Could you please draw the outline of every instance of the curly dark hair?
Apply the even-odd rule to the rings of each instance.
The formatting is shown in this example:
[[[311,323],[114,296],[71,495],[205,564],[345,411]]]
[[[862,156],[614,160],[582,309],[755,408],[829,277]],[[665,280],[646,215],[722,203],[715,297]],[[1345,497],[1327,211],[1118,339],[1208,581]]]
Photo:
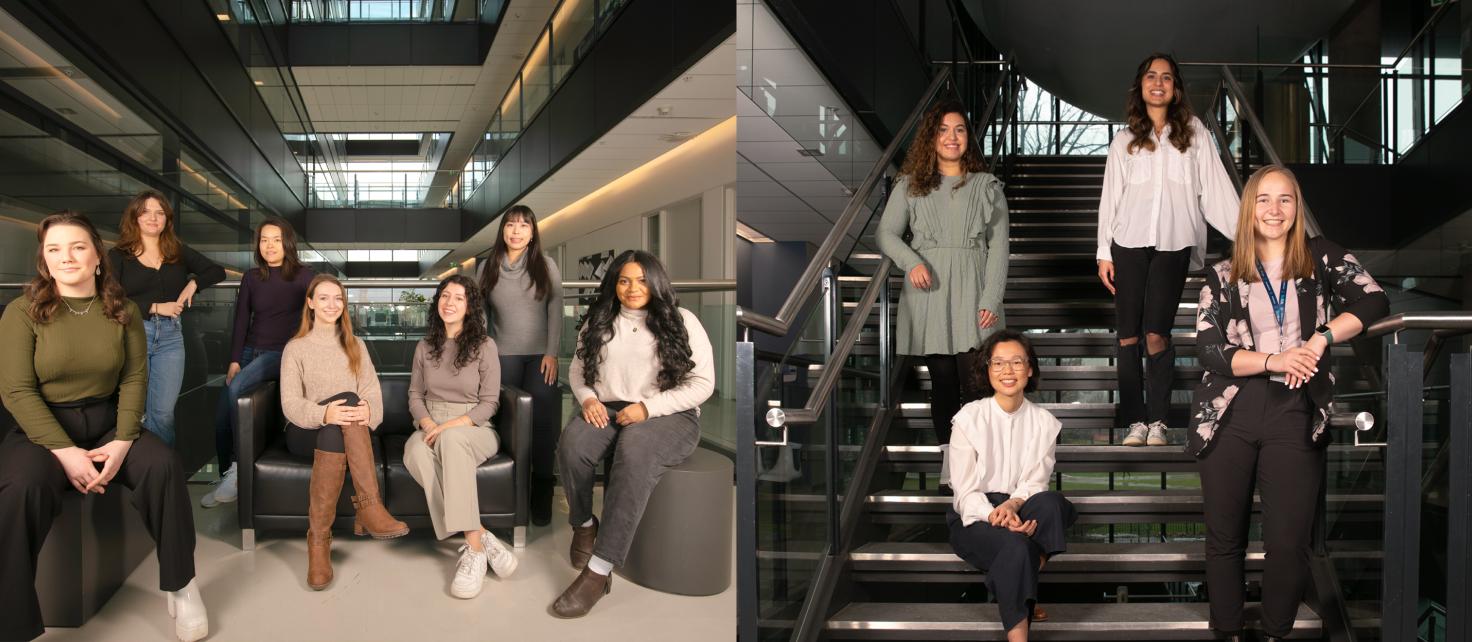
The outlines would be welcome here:
[[[442,357],[447,334],[446,326],[438,311],[439,298],[449,285],[458,284],[465,290],[466,310],[461,332],[455,339],[456,357],[453,366],[456,371],[479,359],[481,347],[488,338],[487,326],[481,292],[472,279],[459,274],[447,277],[440,282],[431,301],[432,312],[429,316],[428,329],[424,339],[429,347],[428,357],[438,364]]]
[[[936,141],[945,116],[952,113],[960,114],[967,122],[966,129],[968,140],[960,162],[964,174],[953,188],[959,188],[964,185],[969,174],[988,171],[977,146],[970,138],[971,130],[964,106],[954,99],[945,99],[935,104],[925,113],[912,140],[899,175],[909,178],[908,196],[916,198],[925,196],[939,187],[941,180],[938,155],[936,151]]]
[[[33,321],[44,324],[50,322],[62,302],[54,279],[50,274],[45,255],[45,237],[51,228],[61,226],[72,226],[80,228],[87,232],[98,262],[98,269],[94,277],[97,295],[101,297],[104,316],[125,327],[132,320],[127,307],[129,301],[124,290],[112,273],[111,263],[104,254],[102,239],[96,228],[85,215],[72,210],[66,210],[46,216],[37,226],[36,275],[24,286],[23,293],[31,301],[26,310],[27,314]]]
[[[1024,392],[1033,392],[1038,388],[1041,378],[1041,374],[1038,356],[1032,344],[1025,334],[1015,330],[1004,328],[993,333],[986,339],[978,350],[975,366],[971,374],[974,385],[979,394],[979,399],[993,396],[997,393],[991,385],[988,370],[990,361],[997,345],[1006,342],[1017,342],[1023,347],[1032,373],[1024,387]]]
[[[1153,62],[1158,59],[1166,60],[1170,66],[1174,92],[1172,102],[1167,108],[1167,121],[1170,126],[1169,140],[1179,151],[1184,152],[1190,147],[1193,130],[1191,123],[1194,113],[1187,97],[1187,89],[1178,64],[1170,54],[1157,52],[1151,54],[1141,62],[1128,93],[1126,115],[1127,129],[1134,137],[1128,147],[1128,152],[1133,153],[1139,149],[1155,151],[1155,144],[1151,137],[1153,126],[1142,93],[1143,80]]]
[[[613,334],[613,324],[620,311],[620,304],[615,289],[624,266],[632,261],[642,267],[649,294],[649,301],[644,309],[648,311],[645,323],[656,340],[659,365],[658,384],[661,392],[679,386],[694,368],[689,338],[668,273],[657,257],[644,251],[628,250],[617,256],[610,265],[600,284],[596,300],[591,306],[580,334],[576,355],[583,363],[584,383],[591,387],[596,383],[603,356],[604,347]]]

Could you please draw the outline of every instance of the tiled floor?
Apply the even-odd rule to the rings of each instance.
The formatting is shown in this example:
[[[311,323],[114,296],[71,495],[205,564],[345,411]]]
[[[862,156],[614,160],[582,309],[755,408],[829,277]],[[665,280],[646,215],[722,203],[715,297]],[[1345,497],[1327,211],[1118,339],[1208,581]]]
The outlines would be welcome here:
[[[317,593],[305,587],[305,540],[289,533],[263,534],[253,552],[240,551],[238,521],[232,506],[210,510],[195,507],[198,577],[211,620],[211,641],[289,641],[506,640],[657,640],[714,642],[735,639],[735,584],[715,597],[687,597],[656,592],[616,577],[611,591],[585,619],[560,621],[550,614],[547,607],[576,575],[566,559],[570,533],[559,491],[560,510],[549,527],[531,529],[526,547],[518,552],[520,567],[509,580],[489,576],[480,597],[460,601],[447,594],[460,540],[435,542],[427,530],[385,543],[336,533],[333,551],[336,578],[331,588]],[[51,629],[40,639],[48,642],[173,640],[172,620],[167,616],[164,596],[157,589],[157,563],[151,555],[98,614],[80,629]],[[210,487],[190,485],[196,499]]]

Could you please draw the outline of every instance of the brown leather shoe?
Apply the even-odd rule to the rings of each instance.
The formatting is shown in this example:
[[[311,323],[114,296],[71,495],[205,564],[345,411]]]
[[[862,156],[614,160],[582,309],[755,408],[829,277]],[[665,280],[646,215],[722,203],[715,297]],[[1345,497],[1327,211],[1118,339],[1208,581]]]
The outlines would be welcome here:
[[[1040,606],[1035,605],[1033,611],[1031,618],[1031,621],[1036,622],[1043,622],[1049,619],[1048,613]]]
[[[315,450],[309,490],[309,530],[307,534],[308,552],[307,584],[314,590],[322,590],[332,582],[333,574],[330,557],[331,529],[336,513],[336,508],[343,484],[346,461],[346,454]]]
[[[577,526],[572,527],[573,534],[570,546],[569,556],[573,567],[579,570],[585,569],[588,562],[593,554],[599,523],[595,516],[592,525],[587,527]]]
[[[356,535],[370,535],[376,539],[388,539],[400,537],[409,533],[409,528],[405,523],[394,518],[381,504],[378,483],[377,473],[369,430],[364,424],[350,424],[340,427],[343,433],[348,467],[350,471],[355,491],[352,502],[356,512],[354,530]]]
[[[599,600],[611,590],[611,575],[601,575],[585,567],[574,581],[559,597],[552,606],[553,615],[560,618],[577,618],[586,615]]]

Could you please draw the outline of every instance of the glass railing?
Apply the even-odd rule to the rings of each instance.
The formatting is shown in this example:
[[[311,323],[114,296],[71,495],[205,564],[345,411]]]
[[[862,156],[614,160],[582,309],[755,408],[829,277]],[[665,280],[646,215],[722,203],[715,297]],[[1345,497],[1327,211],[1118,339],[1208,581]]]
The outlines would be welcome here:
[[[301,23],[344,23],[348,22],[389,23],[474,22],[479,20],[480,5],[476,0],[293,0],[287,4],[289,21]]]
[[[458,208],[462,202],[457,172],[432,170],[376,170],[372,171],[352,170],[313,172],[309,174],[310,184],[309,207],[317,208]]]
[[[467,195],[473,194],[519,137],[527,123],[531,121],[575,66],[585,58],[589,49],[628,0],[561,0],[502,98],[489,126],[476,146],[461,178],[462,191]]]

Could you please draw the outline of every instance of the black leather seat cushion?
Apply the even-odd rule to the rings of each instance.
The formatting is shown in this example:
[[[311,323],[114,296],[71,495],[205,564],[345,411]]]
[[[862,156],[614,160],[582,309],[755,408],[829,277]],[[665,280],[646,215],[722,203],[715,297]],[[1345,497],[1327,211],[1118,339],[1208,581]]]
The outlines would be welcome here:
[[[428,515],[428,508],[423,489],[404,466],[403,455],[409,434],[387,434],[383,436],[384,460],[388,465],[386,492],[388,510],[396,515]],[[516,509],[513,459],[504,452],[499,452],[478,467],[476,472],[479,508],[482,515],[513,515]]]
[[[312,459],[293,455],[287,451],[284,435],[279,433],[274,435],[270,443],[255,464],[254,512],[258,515],[307,515],[309,502],[308,493],[312,469]],[[350,473],[346,473],[337,513],[340,517],[354,514],[350,499],[354,492]],[[375,435],[372,440],[380,489],[385,488],[382,441]]]

